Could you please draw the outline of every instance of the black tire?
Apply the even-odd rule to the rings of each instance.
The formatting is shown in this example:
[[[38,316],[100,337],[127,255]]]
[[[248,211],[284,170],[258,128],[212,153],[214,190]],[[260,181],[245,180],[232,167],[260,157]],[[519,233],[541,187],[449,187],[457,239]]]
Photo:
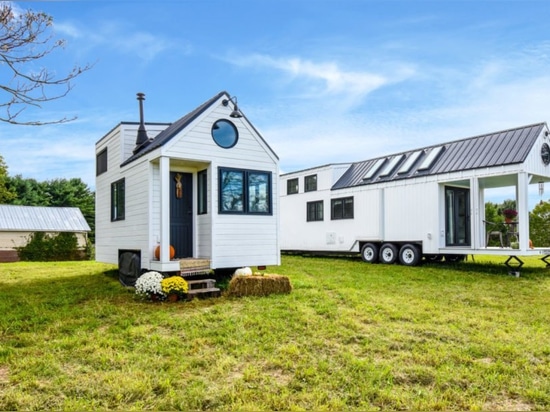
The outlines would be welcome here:
[[[361,251],[361,257],[364,262],[369,263],[377,263],[379,258],[379,249],[378,245],[371,243],[367,243],[362,246]]]
[[[409,266],[417,266],[421,262],[422,254],[417,246],[413,244],[405,244],[400,248],[399,255],[399,260],[402,265]]]
[[[390,243],[385,243],[380,247],[379,258],[380,262],[386,264],[392,264],[396,262],[398,258],[398,250],[396,246],[394,244]]]

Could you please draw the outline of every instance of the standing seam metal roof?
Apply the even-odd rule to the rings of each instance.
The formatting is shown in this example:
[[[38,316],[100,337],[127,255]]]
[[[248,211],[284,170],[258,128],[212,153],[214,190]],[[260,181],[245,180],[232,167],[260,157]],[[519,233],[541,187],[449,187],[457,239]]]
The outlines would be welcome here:
[[[86,232],[91,230],[83,215],[79,208],[67,207],[42,207],[9,205],[0,205],[0,231],[33,231],[56,232]]]
[[[336,189],[403,179],[467,170],[505,165],[522,163],[526,158],[546,123],[539,123],[531,125],[473,137],[386,156],[355,163],[351,165],[341,178],[333,185],[332,189]],[[422,150],[422,154],[406,173],[398,173],[400,166],[414,153]],[[391,159],[400,155],[405,155],[389,175],[381,177],[380,174]],[[443,148],[428,168],[419,171],[419,167],[429,154],[439,148]],[[369,170],[379,159],[387,159],[371,179],[364,179],[365,175]]]

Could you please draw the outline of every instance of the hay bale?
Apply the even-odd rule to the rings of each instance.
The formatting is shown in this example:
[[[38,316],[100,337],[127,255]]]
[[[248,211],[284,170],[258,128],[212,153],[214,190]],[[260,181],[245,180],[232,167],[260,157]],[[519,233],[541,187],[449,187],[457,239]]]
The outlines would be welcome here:
[[[272,274],[268,275],[234,275],[229,283],[228,292],[229,296],[235,296],[239,297],[246,296],[266,296],[272,294],[287,294],[291,292],[292,288],[288,277],[279,275]]]

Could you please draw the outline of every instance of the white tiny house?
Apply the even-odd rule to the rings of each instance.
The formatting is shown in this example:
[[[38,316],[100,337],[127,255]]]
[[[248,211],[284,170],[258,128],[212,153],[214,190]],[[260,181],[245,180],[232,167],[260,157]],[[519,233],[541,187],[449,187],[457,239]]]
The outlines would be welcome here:
[[[96,260],[109,263],[118,263],[122,282],[131,285],[143,270],[187,274],[204,273],[214,269],[227,269],[248,266],[280,265],[278,205],[278,157],[256,129],[237,107],[236,100],[226,92],[221,92],[172,124],[148,123],[143,122],[143,94],[137,94],[140,105],[140,122],[122,122],[96,142]]]
[[[303,251],[327,253],[360,252],[364,261],[416,265],[423,258],[456,260],[468,255],[483,254],[509,255],[522,264],[517,256],[542,255],[544,262],[550,253],[550,246],[529,247],[528,189],[530,185],[538,185],[550,181],[550,142],[548,125],[541,123],[422,148],[354,163],[326,165],[281,175],[281,250],[286,251]],[[519,242],[519,249],[511,249],[509,239],[498,247],[489,247],[487,243],[487,224],[485,217],[486,189],[514,187],[518,216],[509,226],[508,235],[513,234]]]

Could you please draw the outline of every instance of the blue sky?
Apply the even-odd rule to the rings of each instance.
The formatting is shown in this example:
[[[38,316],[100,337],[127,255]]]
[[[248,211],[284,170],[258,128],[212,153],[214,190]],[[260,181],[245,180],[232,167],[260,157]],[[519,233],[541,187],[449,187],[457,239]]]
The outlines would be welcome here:
[[[214,0],[144,1],[86,1],[16,2],[16,7],[49,13],[54,19],[54,34],[68,42],[64,50],[58,51],[43,63],[62,74],[75,65],[94,64],[94,68],[77,79],[69,96],[27,113],[43,120],[76,115],[79,119],[68,124],[34,127],[0,124],[0,151],[11,175],[19,174],[40,180],[79,177],[94,189],[94,144],[120,121],[139,121],[136,92],[145,92],[145,121],[173,122],[223,89],[238,97],[239,106],[280,157],[283,173],[333,162],[357,161],[408,149],[550,120],[550,1],[446,0],[431,1],[309,0]]]

